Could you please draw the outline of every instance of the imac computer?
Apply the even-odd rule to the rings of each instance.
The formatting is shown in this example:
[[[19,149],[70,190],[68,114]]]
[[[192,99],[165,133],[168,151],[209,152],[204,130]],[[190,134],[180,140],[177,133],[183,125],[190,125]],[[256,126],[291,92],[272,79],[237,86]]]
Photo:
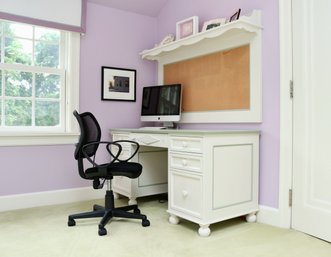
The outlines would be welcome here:
[[[155,86],[143,87],[141,115],[141,121],[146,122],[163,122],[164,126],[159,128],[175,128],[175,122],[180,121],[181,109],[182,88],[181,84],[174,84],[170,85],[161,85]]]

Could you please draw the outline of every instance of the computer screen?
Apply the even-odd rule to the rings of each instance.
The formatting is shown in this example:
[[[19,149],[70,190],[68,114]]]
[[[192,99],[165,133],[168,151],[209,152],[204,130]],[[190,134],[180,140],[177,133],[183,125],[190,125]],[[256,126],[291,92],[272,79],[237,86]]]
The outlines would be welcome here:
[[[161,85],[145,87],[143,89],[142,103],[141,114],[141,121],[150,121],[171,122],[175,122],[180,120],[181,110],[181,102],[182,88],[181,84],[173,84],[171,85]]]

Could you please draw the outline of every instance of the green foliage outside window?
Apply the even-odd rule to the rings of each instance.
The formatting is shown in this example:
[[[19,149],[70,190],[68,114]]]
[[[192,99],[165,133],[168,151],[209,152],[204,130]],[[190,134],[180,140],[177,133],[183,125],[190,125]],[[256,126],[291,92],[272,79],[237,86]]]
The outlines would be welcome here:
[[[44,67],[56,70],[59,68],[60,36],[60,32],[56,30],[39,28],[28,25],[5,22],[0,22],[0,36],[2,44],[0,50],[4,52],[4,59],[0,62],[4,64],[12,64],[15,66],[1,66],[5,68],[0,69],[0,126],[41,126],[58,126],[60,122],[61,79],[61,75],[48,72],[36,71],[25,67]]]

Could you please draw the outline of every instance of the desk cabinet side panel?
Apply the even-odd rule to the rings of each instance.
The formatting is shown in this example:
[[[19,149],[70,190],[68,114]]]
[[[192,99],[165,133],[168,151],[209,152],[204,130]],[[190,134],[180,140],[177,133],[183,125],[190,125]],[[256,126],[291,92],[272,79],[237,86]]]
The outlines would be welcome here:
[[[209,141],[211,147],[208,147],[206,158],[210,159],[205,162],[213,165],[210,167],[211,173],[207,173],[206,180],[206,195],[211,196],[206,200],[207,204],[206,210],[209,210],[207,215],[208,219],[212,221],[223,220],[255,212],[258,210],[258,170],[259,172],[258,163],[259,158],[258,153],[258,135],[250,134],[233,136],[227,135],[217,139],[215,138]]]

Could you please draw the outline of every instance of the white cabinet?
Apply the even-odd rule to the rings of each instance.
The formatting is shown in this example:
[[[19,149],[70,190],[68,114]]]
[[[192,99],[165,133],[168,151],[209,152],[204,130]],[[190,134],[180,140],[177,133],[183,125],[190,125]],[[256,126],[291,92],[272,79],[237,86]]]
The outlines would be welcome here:
[[[137,141],[142,146],[134,160],[139,162],[144,166],[142,175],[136,180],[121,178],[114,178],[113,190],[118,193],[127,196],[131,199],[142,196],[168,192],[168,203],[169,223],[178,224],[181,218],[199,224],[199,234],[207,237],[210,233],[210,224],[239,216],[246,215],[247,221],[255,222],[258,209],[259,152],[259,131],[215,131],[177,130],[151,131],[136,129],[118,129],[111,131],[115,140],[119,138]],[[123,150],[128,151],[134,150],[129,147]]]
[[[255,214],[258,210],[258,171],[259,139],[258,133],[254,134],[247,133],[219,134],[205,134],[200,137],[185,136],[177,137],[179,136],[170,137],[169,160],[169,207],[168,211],[170,215],[169,221],[176,225],[179,221],[178,217],[194,222],[200,225],[199,232],[200,236],[208,236],[210,233],[209,225],[216,222],[239,216],[249,214],[250,221],[255,221]]]

